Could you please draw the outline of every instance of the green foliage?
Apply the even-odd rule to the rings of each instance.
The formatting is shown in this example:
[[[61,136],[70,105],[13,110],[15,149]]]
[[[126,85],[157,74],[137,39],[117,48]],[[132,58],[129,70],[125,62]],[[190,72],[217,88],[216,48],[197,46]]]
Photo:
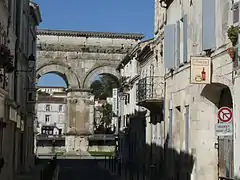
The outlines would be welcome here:
[[[106,99],[108,97],[112,97],[112,89],[118,87],[118,83],[117,80],[110,76],[104,75],[106,76],[100,76],[100,78],[96,80],[91,84],[90,88],[92,89],[92,93],[94,94],[96,99]]]
[[[94,94],[96,99],[98,99],[102,97],[103,96],[103,92],[106,90],[104,90],[104,86],[101,80],[95,80],[91,85],[90,87],[92,91],[93,95]]]
[[[229,40],[231,41],[233,46],[235,46],[237,44],[239,31],[239,27],[238,26],[236,27],[232,25],[231,25],[228,30],[228,32],[227,30]]]
[[[106,105],[103,105],[103,116],[101,120],[101,124],[105,126],[105,127],[109,127],[110,123],[111,125],[112,117],[112,105],[107,103]]]
[[[111,125],[112,117],[113,113],[112,112],[112,105],[107,103],[107,104],[103,106],[102,113],[103,115],[100,121],[100,125],[98,127],[95,131],[96,134],[112,134],[113,132],[110,125]]]

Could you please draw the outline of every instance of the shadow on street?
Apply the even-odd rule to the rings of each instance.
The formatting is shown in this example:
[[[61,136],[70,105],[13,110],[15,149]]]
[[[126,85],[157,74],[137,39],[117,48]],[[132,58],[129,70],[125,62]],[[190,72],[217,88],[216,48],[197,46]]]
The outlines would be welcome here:
[[[57,159],[57,164],[59,167],[59,175],[58,179],[61,180],[80,180],[78,179],[85,180],[97,180],[95,179],[102,180],[112,180],[117,179],[116,176],[111,175],[104,167],[104,164],[111,162],[103,157],[102,158],[98,157],[97,159],[93,158],[89,158],[83,157],[74,159],[74,157],[70,158],[72,159],[67,159],[63,158]],[[39,162],[41,164],[47,164],[49,160],[50,159],[40,159]],[[102,164],[103,166],[99,165]]]

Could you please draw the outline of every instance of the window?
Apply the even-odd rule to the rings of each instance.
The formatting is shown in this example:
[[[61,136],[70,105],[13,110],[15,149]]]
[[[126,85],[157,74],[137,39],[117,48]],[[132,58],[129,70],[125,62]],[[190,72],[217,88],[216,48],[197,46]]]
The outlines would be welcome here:
[[[126,105],[130,103],[130,94],[128,93],[125,97],[125,105]]]
[[[174,63],[175,57],[175,48],[176,44],[175,40],[176,36],[175,38],[176,27],[175,24],[169,24],[164,27],[164,52],[163,50],[164,58],[164,64],[165,68],[174,68],[175,62]]]
[[[49,122],[50,120],[50,115],[45,115],[45,122]]]
[[[49,130],[48,133],[49,135],[53,135],[53,130]]]
[[[62,129],[59,129],[59,135],[63,134],[62,133]]]
[[[41,130],[42,132],[42,134],[49,135],[53,135],[53,128],[48,126],[43,126]]]
[[[46,109],[45,107],[46,111],[50,111],[51,106],[50,105],[46,105]]]
[[[62,112],[63,110],[63,105],[59,105],[59,112]]]
[[[203,51],[212,49],[216,47],[216,9],[216,0],[202,0],[202,49]]]
[[[238,2],[234,4],[233,7],[233,24],[237,24],[239,21],[239,2]]]
[[[40,124],[37,120],[36,127],[39,128],[40,126]]]

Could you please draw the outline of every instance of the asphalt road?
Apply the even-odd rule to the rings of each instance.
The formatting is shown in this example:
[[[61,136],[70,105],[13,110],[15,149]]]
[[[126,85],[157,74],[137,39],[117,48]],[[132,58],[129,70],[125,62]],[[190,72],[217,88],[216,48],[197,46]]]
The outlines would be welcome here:
[[[58,180],[116,180],[117,178],[110,174],[109,173],[108,171],[101,167],[100,167],[98,163],[101,160],[89,159],[62,159],[58,159],[59,171],[60,169],[59,176]]]

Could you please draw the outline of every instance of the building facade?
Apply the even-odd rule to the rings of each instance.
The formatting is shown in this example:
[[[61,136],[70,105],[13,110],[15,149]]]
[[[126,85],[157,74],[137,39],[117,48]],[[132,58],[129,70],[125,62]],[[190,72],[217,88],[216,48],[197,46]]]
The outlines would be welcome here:
[[[165,176],[169,178],[194,179],[219,179],[219,177],[225,177],[232,178],[239,174],[239,162],[236,150],[238,146],[233,144],[238,132],[237,125],[238,109],[235,109],[238,104],[236,82],[238,71],[235,63],[228,50],[233,46],[229,39],[228,35],[230,27],[239,18],[236,14],[239,10],[235,8],[234,1],[222,1],[208,0],[190,1],[164,0],[162,1],[156,1],[155,27],[155,39],[164,39],[160,44],[161,49],[159,55],[163,61],[165,72],[165,90],[164,117],[165,131],[164,135],[165,143],[165,159],[164,163],[165,169]],[[215,129],[220,123],[218,115],[221,108],[232,109],[235,118],[225,126],[230,126],[232,122],[235,132],[231,135],[218,135]],[[198,70],[200,75],[196,74]]]
[[[37,94],[36,111],[37,115],[36,124],[35,122],[37,133],[35,137],[36,144],[35,145],[35,152],[37,155],[41,155],[55,153],[57,152],[52,152],[53,150],[61,152],[66,152],[65,145],[65,140],[64,136],[66,132],[66,93],[64,88],[50,87],[38,87]],[[53,146],[57,146],[54,150]],[[54,144],[55,141],[55,145]]]
[[[36,107],[37,106],[36,112],[37,110],[37,119],[38,125],[37,129],[40,134],[55,135],[62,135],[65,133],[66,123],[66,93],[63,91],[58,91],[52,94],[52,96],[49,94],[45,95],[47,94],[41,95],[42,92],[40,87],[37,92],[38,92]],[[46,127],[47,126],[53,126],[54,128],[52,132],[44,132],[44,127]]]
[[[0,13],[1,11],[0,26],[1,62],[1,98],[2,96],[1,106],[0,149],[0,157],[4,159],[4,165],[0,174],[0,179],[8,179],[12,180],[17,172],[28,170],[33,164],[33,138],[30,137],[33,133],[33,128],[32,124],[35,117],[33,105],[31,110],[27,108],[28,100],[27,91],[29,86],[28,81],[28,67],[30,67],[30,61],[34,62],[35,58],[34,56],[35,52],[36,26],[38,26],[41,21],[41,17],[38,5],[29,2],[28,0],[24,1],[9,0],[9,1],[0,1]],[[32,72],[34,71],[34,64],[31,64]],[[23,13],[25,17],[24,25],[23,27]],[[27,120],[28,112],[31,114]],[[35,87],[33,82],[31,87]],[[28,33],[32,30],[33,34]],[[31,74],[30,77],[34,77]]]
[[[235,40],[231,35],[239,21],[239,2],[233,1],[199,0],[200,1],[176,0],[155,0],[155,21],[154,38],[150,43],[139,49],[135,49],[124,58],[119,67],[125,82],[122,86],[125,92],[119,98],[120,133],[118,150],[120,162],[132,161],[126,166],[132,175],[123,176],[127,179],[141,179],[142,175],[136,175],[139,170],[139,164],[135,157],[139,151],[139,145],[145,142],[146,146],[142,150],[145,155],[145,164],[143,177],[150,179],[159,177],[169,179],[219,179],[219,177],[232,178],[239,175],[240,164],[238,158],[239,142],[239,124],[237,120],[239,116],[238,87],[239,62],[238,53],[238,29],[234,35]],[[144,114],[145,127],[142,132],[145,136],[145,141],[138,137],[134,140],[134,127],[140,129],[140,116],[137,116],[138,121],[132,126],[133,121],[130,114],[142,106],[147,114]],[[222,108],[228,109],[233,112],[233,118],[226,124],[220,124],[221,117],[220,113]],[[230,126],[230,133],[224,135],[217,133],[216,129],[220,125]],[[137,72],[136,91],[134,87],[131,72]],[[138,65],[134,65],[134,57],[130,54],[135,52]],[[133,151],[136,146],[138,151]],[[153,82],[158,78],[158,82]]]
[[[122,61],[118,68],[122,76],[121,85],[119,92],[119,111],[120,121],[118,154],[120,163],[120,173],[123,179],[149,179],[157,177],[158,170],[160,167],[160,158],[162,158],[163,150],[160,145],[163,140],[160,138],[163,132],[161,123],[163,119],[163,90],[164,86],[163,79],[159,66],[160,62],[154,55],[154,39],[150,39],[139,43]]]

